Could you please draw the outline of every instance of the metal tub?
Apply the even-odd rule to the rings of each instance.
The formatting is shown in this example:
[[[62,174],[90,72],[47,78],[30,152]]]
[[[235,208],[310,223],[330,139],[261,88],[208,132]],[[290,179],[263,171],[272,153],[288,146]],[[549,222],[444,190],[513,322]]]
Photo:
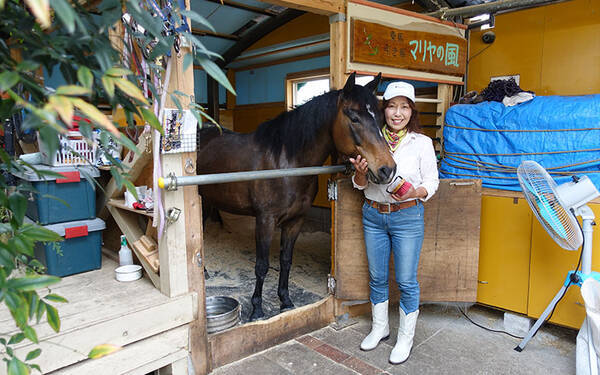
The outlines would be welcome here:
[[[213,296],[206,298],[207,328],[207,333],[209,334],[219,332],[239,324],[241,313],[241,306],[237,300],[233,298],[224,296]]]

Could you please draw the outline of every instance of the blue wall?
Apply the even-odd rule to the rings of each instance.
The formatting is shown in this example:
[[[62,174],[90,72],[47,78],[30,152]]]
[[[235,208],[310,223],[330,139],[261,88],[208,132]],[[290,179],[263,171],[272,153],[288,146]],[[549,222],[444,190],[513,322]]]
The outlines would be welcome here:
[[[249,70],[245,70],[237,72],[235,77],[236,91],[237,92],[236,105],[256,104],[260,103],[281,102],[285,101],[285,81],[287,73],[292,73],[330,67],[329,66],[330,59],[328,55],[320,57],[280,64]]]
[[[207,103],[207,76],[205,71],[200,69],[194,69],[194,85],[195,103]],[[219,85],[219,104],[226,104],[226,91],[223,86]]]

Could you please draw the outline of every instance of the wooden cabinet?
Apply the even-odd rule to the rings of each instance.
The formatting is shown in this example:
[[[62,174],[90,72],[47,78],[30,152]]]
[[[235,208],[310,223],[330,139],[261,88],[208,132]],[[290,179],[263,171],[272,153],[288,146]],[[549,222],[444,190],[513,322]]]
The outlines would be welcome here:
[[[527,314],[530,253],[530,243],[532,220],[533,215],[527,203],[524,199],[490,196],[482,196],[482,204],[480,238],[479,271],[477,297],[477,302],[525,314]]]
[[[568,271],[576,269],[580,251],[567,251],[558,246],[533,215],[527,203],[520,193],[495,191],[490,189],[484,189],[482,201],[479,268],[477,302],[527,315],[537,319],[561,287]],[[586,314],[578,286],[571,286],[556,308],[549,322],[579,329]],[[594,236],[592,271],[600,271],[600,233],[596,230]],[[595,201],[589,204],[597,218],[600,218],[600,204]]]

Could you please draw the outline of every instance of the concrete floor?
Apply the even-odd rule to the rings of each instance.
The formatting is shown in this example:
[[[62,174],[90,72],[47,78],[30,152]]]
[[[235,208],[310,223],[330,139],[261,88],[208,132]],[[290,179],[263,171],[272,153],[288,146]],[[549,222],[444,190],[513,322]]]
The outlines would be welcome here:
[[[316,374],[320,375],[367,374],[537,374],[545,375],[556,374],[575,374],[575,342],[578,331],[546,324],[528,344],[523,352],[519,353],[512,349],[521,341],[504,334],[490,332],[476,326],[463,317],[455,306],[433,305],[422,305],[418,321],[412,353],[408,361],[400,365],[391,365],[388,361],[389,354],[395,342],[398,315],[397,304],[390,308],[391,335],[389,340],[381,342],[375,350],[366,353],[359,349],[359,344],[370,329],[370,316],[362,316],[356,319],[356,323],[338,330],[336,325],[329,326],[214,370],[210,375],[265,374]],[[503,312],[476,305],[468,308],[467,315],[477,323],[496,330],[503,330]]]

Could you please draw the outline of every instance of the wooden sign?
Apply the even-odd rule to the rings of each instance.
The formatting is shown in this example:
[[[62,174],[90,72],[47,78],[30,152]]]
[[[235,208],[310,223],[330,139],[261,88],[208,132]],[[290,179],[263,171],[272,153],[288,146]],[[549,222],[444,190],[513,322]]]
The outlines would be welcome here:
[[[398,68],[461,76],[465,74],[466,68],[467,44],[466,39],[458,35],[458,30],[456,36],[400,29],[352,18],[351,27],[351,61],[356,62],[389,66]]]

